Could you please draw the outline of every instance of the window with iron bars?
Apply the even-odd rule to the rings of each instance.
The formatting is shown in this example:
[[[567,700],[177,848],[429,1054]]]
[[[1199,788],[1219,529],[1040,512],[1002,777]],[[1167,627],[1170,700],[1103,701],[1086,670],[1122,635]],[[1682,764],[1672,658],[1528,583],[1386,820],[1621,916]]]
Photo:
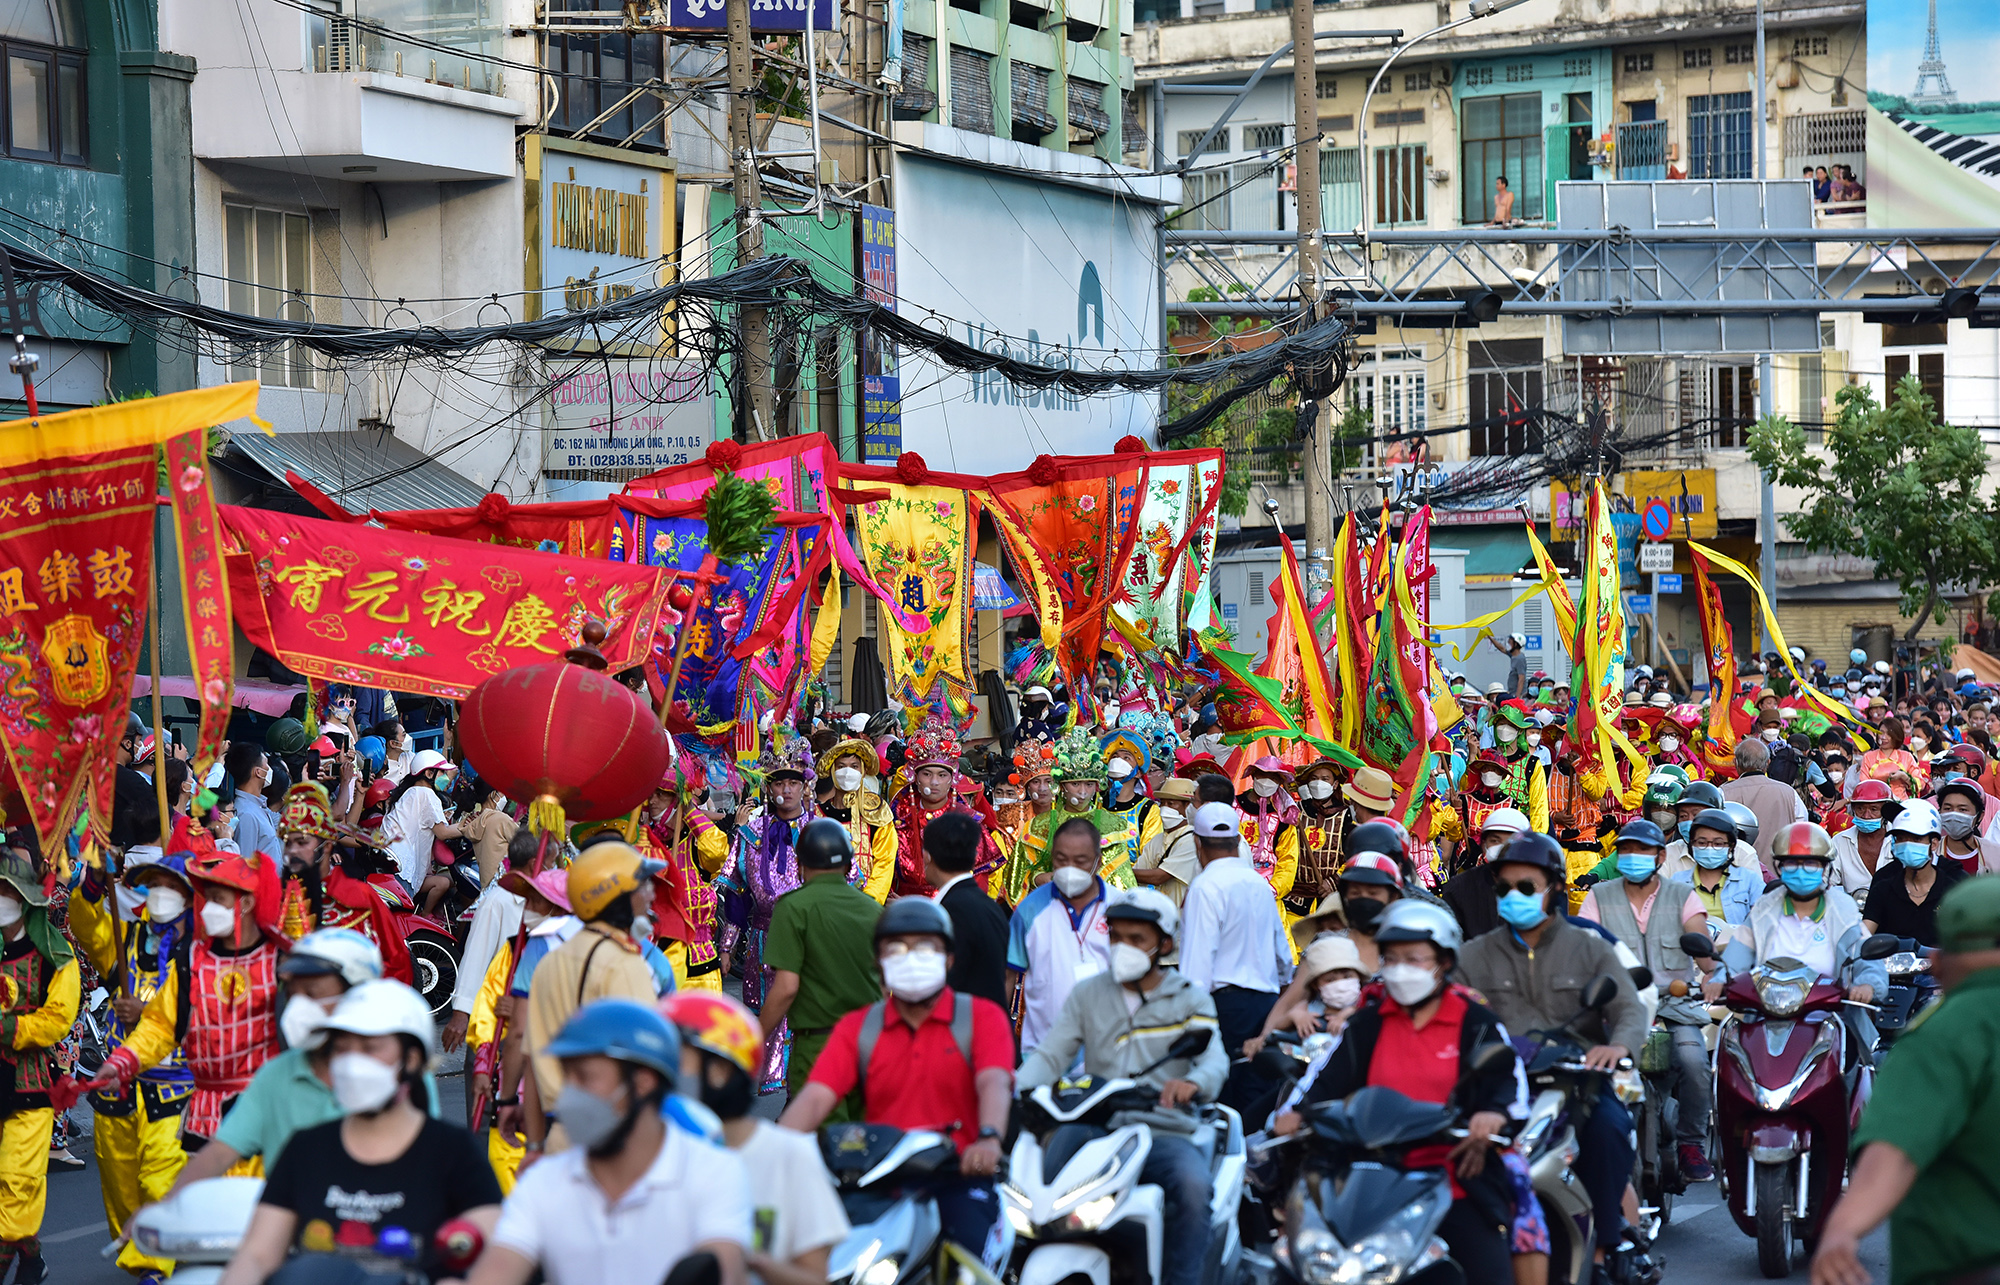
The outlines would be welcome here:
[[[1752,93],[1740,93],[1690,96],[1688,100],[1689,177],[1693,179],[1744,179],[1752,176]]]

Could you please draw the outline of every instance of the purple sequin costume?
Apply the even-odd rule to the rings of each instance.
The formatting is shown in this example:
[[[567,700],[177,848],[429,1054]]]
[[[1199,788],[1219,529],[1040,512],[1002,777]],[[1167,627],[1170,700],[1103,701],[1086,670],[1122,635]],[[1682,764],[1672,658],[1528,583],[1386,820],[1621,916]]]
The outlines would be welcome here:
[[[744,1002],[755,1011],[761,1008],[774,976],[763,964],[764,945],[777,899],[800,886],[801,880],[793,847],[800,829],[813,818],[809,808],[790,823],[767,813],[740,826],[733,840],[731,853],[716,882],[729,893],[727,909],[731,930],[741,932],[744,946],[742,978]],[[761,1092],[773,1092],[784,1087],[790,1040],[788,1021],[767,1038]]]

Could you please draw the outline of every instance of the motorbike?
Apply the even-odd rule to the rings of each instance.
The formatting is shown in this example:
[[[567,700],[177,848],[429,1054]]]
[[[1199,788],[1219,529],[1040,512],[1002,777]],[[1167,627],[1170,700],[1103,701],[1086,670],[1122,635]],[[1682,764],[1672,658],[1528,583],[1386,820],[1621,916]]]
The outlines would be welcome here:
[[[1715,1103],[1720,1155],[1714,1160],[1726,1202],[1739,1228],[1756,1239],[1759,1270],[1769,1279],[1790,1275],[1799,1246],[1809,1254],[1817,1242],[1825,1214],[1841,1192],[1850,1156],[1850,1133],[1867,1098],[1873,1071],[1866,1050],[1856,1048],[1842,1016],[1846,987],[1820,979],[1814,969],[1790,958],[1771,958],[1726,983],[1722,1002],[1728,1010],[1716,1048]],[[1879,933],[1862,943],[1861,959],[1884,959],[1896,952],[1898,938]],[[1715,950],[1704,933],[1684,935],[1681,947],[1691,956],[1712,956]]]
[[[140,1250],[153,1257],[174,1260],[175,1266],[169,1285],[217,1285],[251,1221],[264,1185],[262,1178],[220,1177],[191,1183],[165,1199],[139,1210],[133,1217],[127,1233]],[[111,1242],[114,1247],[122,1247],[123,1240]]]
[[[828,1285],[997,1285],[999,1280],[977,1249],[961,1247],[944,1238],[937,1204],[927,1185],[956,1172],[957,1152],[948,1135],[928,1130],[905,1131],[881,1124],[848,1123],[824,1127],[818,1135],[822,1157],[835,1182],[852,1230],[828,1255]],[[1002,1261],[1012,1247],[1008,1223],[1002,1219],[993,1261]]]
[[[1672,1034],[1668,1024],[1655,1017],[1636,1061],[1645,1093],[1634,1114],[1637,1148],[1635,1186],[1642,1212],[1652,1219],[1647,1238],[1656,1240],[1658,1229],[1670,1223],[1675,1199],[1691,1185],[1681,1171],[1677,1138],[1679,1108]],[[1684,999],[1698,992],[1686,982],[1678,979],[1666,983],[1666,996]]]
[[[1935,948],[1918,946],[1913,938],[1898,938],[1898,949],[1883,961],[1889,977],[1889,986],[1873,1019],[1879,1036],[1874,1049],[1875,1062],[1879,1065],[1900,1034],[1941,996],[1941,987],[1931,972]]]
[[[1002,1275],[1016,1285],[1051,1285],[1074,1280],[1093,1285],[1148,1285],[1161,1279],[1165,1210],[1161,1189],[1139,1179],[1153,1143],[1151,1128],[1141,1121],[1110,1127],[1118,1112],[1159,1109],[1159,1091],[1140,1082],[1167,1061],[1199,1057],[1215,1034],[1207,1029],[1183,1033],[1160,1059],[1134,1077],[1075,1081],[1034,1089],[1021,1104],[1022,1129],[1010,1154],[1007,1180],[999,1185],[1003,1215],[1013,1235],[1013,1251],[1002,1263]],[[1245,1179],[1245,1145],[1240,1117],[1228,1107],[1212,1105],[1200,1108],[1191,1141],[1208,1157],[1210,1179],[1209,1248],[1202,1275],[1203,1285],[1227,1285],[1239,1272],[1242,1247],[1237,1220]]]

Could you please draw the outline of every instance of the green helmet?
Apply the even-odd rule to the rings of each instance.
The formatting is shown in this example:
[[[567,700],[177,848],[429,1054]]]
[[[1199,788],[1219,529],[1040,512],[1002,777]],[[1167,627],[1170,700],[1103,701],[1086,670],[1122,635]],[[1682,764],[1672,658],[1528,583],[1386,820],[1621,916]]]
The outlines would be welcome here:
[[[1676,765],[1663,765],[1654,769],[1647,779],[1644,800],[1644,807],[1673,807],[1678,804],[1688,784],[1688,778],[1684,769]]]

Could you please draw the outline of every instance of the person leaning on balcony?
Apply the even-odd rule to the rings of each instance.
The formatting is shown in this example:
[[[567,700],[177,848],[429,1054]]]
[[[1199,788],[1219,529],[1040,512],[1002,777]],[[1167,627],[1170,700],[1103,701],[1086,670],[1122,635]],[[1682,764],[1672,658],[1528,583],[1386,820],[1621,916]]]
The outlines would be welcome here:
[[[1493,226],[1507,226],[1512,223],[1514,216],[1515,197],[1504,174],[1496,175],[1494,203],[1495,211]]]

